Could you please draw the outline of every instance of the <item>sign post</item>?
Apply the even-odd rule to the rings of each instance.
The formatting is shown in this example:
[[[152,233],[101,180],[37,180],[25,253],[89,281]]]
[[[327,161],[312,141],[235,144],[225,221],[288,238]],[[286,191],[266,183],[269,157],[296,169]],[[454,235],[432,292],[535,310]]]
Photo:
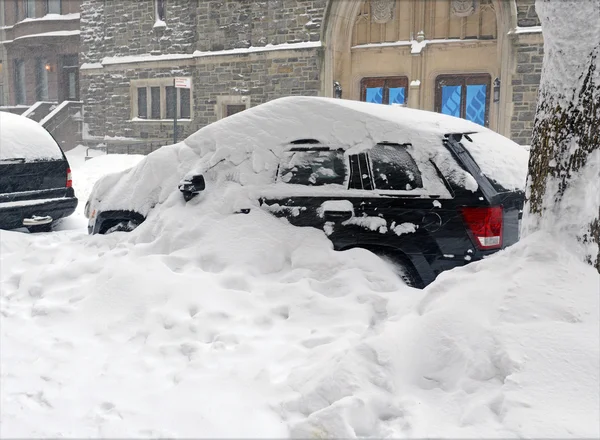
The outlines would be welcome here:
[[[177,112],[178,108],[177,101],[177,89],[182,88],[187,89],[191,89],[191,78],[177,77],[174,80],[174,100],[173,98],[174,106],[173,116],[174,125],[174,129],[173,138],[174,144],[177,143]]]

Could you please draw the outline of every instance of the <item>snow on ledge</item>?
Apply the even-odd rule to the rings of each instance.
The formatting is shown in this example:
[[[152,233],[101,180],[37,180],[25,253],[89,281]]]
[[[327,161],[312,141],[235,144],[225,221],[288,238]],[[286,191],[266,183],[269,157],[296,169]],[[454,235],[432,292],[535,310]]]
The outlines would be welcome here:
[[[489,40],[467,39],[434,39],[432,40],[424,40],[420,42],[416,40],[408,40],[392,42],[374,43],[363,44],[352,46],[351,49],[358,49],[379,48],[388,47],[411,46],[411,53],[420,53],[421,50],[429,44],[457,43],[458,42],[470,43],[480,41],[487,41]]]
[[[44,37],[44,38],[49,37],[54,37],[71,36],[80,35],[80,30],[72,30],[70,31],[54,31],[42,33],[25,35],[16,38],[11,41],[16,41],[26,39]]]
[[[509,34],[524,34],[537,33],[541,33],[542,31],[542,27],[540,26],[532,26],[530,27],[517,27],[513,30],[510,31]]]
[[[145,55],[119,56],[106,57],[99,63],[84,63],[80,68],[84,70],[99,69],[109,65],[164,61],[170,61],[191,59],[214,56],[224,56],[276,51],[281,50],[294,50],[323,47],[321,41],[313,42],[286,43],[275,45],[269,44],[265,46],[232,49],[217,51],[196,51],[191,54],[177,54]]]
[[[71,13],[67,14],[46,14],[45,16],[36,18],[26,18],[18,22],[17,24],[21,23],[30,22],[52,21],[59,20],[76,20],[80,19],[80,13]]]

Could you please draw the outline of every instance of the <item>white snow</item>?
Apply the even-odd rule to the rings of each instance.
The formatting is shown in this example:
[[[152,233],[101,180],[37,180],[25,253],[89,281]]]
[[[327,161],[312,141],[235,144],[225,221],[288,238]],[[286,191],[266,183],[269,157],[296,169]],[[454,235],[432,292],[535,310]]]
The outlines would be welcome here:
[[[40,235],[0,231],[0,405],[0,437],[225,438],[599,438],[600,390],[599,275],[554,237],[540,233],[488,259],[445,273],[424,291],[407,288],[379,258],[361,249],[335,253],[322,232],[311,228],[296,228],[256,208],[246,215],[230,214],[246,197],[237,183],[226,181],[219,192],[207,192],[186,204],[176,192],[170,192],[163,205],[134,232],[88,237],[82,229]],[[130,166],[141,158],[122,155],[100,155],[84,162],[84,146],[68,152],[76,191],[81,199],[99,175]]]
[[[494,132],[476,133],[469,135],[470,141],[464,136],[461,142],[473,157],[485,176],[499,184],[507,190],[524,189],[527,177],[529,152],[524,148],[510,140]]]
[[[413,233],[418,229],[418,226],[412,223],[406,222],[399,225],[393,225],[391,228],[395,234],[399,236],[404,234]]]
[[[349,212],[354,213],[354,207],[351,201],[347,200],[329,200],[322,203],[318,210],[319,214],[323,216],[325,212]]]
[[[31,161],[44,159],[59,160],[63,158],[62,153],[56,142],[52,137],[41,125],[30,119],[7,112],[0,112],[0,160],[23,159],[27,161]]]
[[[262,195],[298,195],[317,192],[342,198],[350,195],[350,191],[334,185],[311,188],[301,185],[278,184],[264,187],[274,181],[280,157],[292,141],[309,138],[318,140],[327,145],[338,146],[350,153],[373,147],[379,142],[412,143],[408,150],[419,164],[424,188],[392,192],[419,195],[436,194],[443,198],[451,198],[445,186],[437,176],[431,160],[452,180],[473,191],[478,188],[474,178],[457,164],[442,143],[444,134],[455,132],[481,132],[481,140],[491,136],[494,142],[486,143],[486,148],[502,152],[505,145],[510,145],[510,141],[483,127],[465,120],[435,113],[400,107],[392,107],[340,99],[304,97],[289,97],[271,101],[206,126],[177,145],[164,147],[148,156],[140,164],[123,175],[116,175],[100,181],[92,194],[94,209],[130,209],[146,215],[153,206],[163,203],[172,192],[177,192],[177,183],[187,174],[206,174],[208,188],[223,181],[237,182]],[[523,160],[523,157],[507,155],[497,166],[502,166],[505,162]],[[390,191],[380,191],[382,197]],[[493,167],[494,161],[490,160],[488,166]]]
[[[218,196],[205,195],[187,204],[173,193],[162,209],[133,232],[90,237],[76,231],[36,235],[0,231],[1,339],[0,433],[2,437],[122,437],[305,438],[401,437],[504,438],[534,437],[591,438],[598,437],[599,381],[598,274],[552,238],[541,233],[489,259],[444,274],[424,292],[408,288],[379,259],[362,249],[335,253],[322,232],[309,228],[296,228],[257,209],[246,215],[229,215],[239,186],[230,182]]]
[[[542,28],[541,26],[537,26],[521,27],[517,26],[514,30],[510,31],[509,34],[521,34],[536,33],[540,33],[542,32]]]
[[[12,41],[22,40],[24,39],[41,38],[56,37],[60,37],[80,35],[80,30],[71,30],[69,31],[52,31],[40,33],[24,35],[13,39]]]
[[[243,55],[243,54],[267,52],[283,50],[300,50],[304,49],[317,48],[322,46],[321,41],[309,41],[307,42],[288,43],[276,44],[268,44],[264,46],[253,46],[246,48],[239,48],[216,51],[196,51],[191,54],[173,54],[151,55],[138,55],[118,56],[104,57],[100,63],[84,63],[82,68],[87,69],[97,69],[107,65],[138,63],[162,61],[173,61],[215,56]]]

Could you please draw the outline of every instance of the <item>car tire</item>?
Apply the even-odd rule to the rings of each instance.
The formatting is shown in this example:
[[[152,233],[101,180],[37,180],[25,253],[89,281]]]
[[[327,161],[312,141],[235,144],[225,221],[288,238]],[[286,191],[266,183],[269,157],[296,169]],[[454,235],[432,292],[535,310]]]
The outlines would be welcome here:
[[[423,286],[420,278],[414,269],[411,263],[404,258],[391,252],[376,252],[377,255],[389,265],[390,265],[395,274],[400,278],[410,287],[421,289]]]
[[[34,233],[51,232],[52,230],[53,223],[48,223],[48,224],[29,226],[27,228],[30,233]]]
[[[106,235],[115,232],[130,232],[134,230],[138,225],[137,223],[131,220],[121,220],[119,221],[114,221],[107,224],[103,225],[102,229],[100,233]]]

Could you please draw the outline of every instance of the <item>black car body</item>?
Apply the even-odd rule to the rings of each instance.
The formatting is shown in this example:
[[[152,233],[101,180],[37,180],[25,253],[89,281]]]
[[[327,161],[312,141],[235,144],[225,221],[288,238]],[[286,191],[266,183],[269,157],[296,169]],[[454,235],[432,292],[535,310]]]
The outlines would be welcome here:
[[[215,128],[207,127],[190,137],[191,150],[200,152],[200,165],[190,169],[178,186],[187,202],[200,192],[215,187],[222,176],[252,187],[252,195],[257,205],[297,226],[321,228],[339,251],[361,246],[393,261],[406,281],[421,287],[431,283],[441,272],[482,258],[517,242],[519,234],[519,218],[523,205],[527,152],[511,141],[482,127],[454,118],[406,109],[380,109],[364,103],[340,103],[322,98],[285,98],[280,108],[271,103],[271,114],[284,115],[290,126],[281,136],[294,140],[278,143],[268,128],[270,122],[247,111],[248,115],[228,118]],[[159,166],[160,161],[168,163],[167,154],[179,158],[188,145],[174,146],[177,152],[164,151],[165,158],[156,157],[128,172],[126,176],[112,176],[93,190],[86,213],[90,219],[89,233],[102,233],[136,228],[160,200],[149,192],[133,197],[144,204],[130,204],[128,209],[111,209],[129,205],[121,201],[127,188],[136,185]],[[325,125],[320,128],[307,124],[313,114],[319,112],[350,119],[374,128],[356,145],[349,145],[353,133],[337,135],[337,139],[346,137],[346,143],[332,142]],[[238,144],[238,148],[247,148],[247,156],[231,148],[229,163],[218,147],[219,142]],[[251,171],[255,165],[244,168],[260,150],[268,164],[263,171]],[[262,121],[255,133],[249,127],[241,141],[226,132],[240,130],[256,119]],[[254,172],[262,178],[253,180],[245,178]],[[416,128],[410,118],[425,121]],[[204,144],[215,150],[203,153]],[[319,125],[319,115],[315,115],[314,125]],[[317,136],[301,138],[300,133]],[[301,122],[292,121],[296,114]]]
[[[69,164],[59,145],[45,129],[35,122],[24,117],[0,111],[0,228],[5,229],[28,228],[31,232],[49,231],[56,221],[73,213],[78,203],[73,190]]]

